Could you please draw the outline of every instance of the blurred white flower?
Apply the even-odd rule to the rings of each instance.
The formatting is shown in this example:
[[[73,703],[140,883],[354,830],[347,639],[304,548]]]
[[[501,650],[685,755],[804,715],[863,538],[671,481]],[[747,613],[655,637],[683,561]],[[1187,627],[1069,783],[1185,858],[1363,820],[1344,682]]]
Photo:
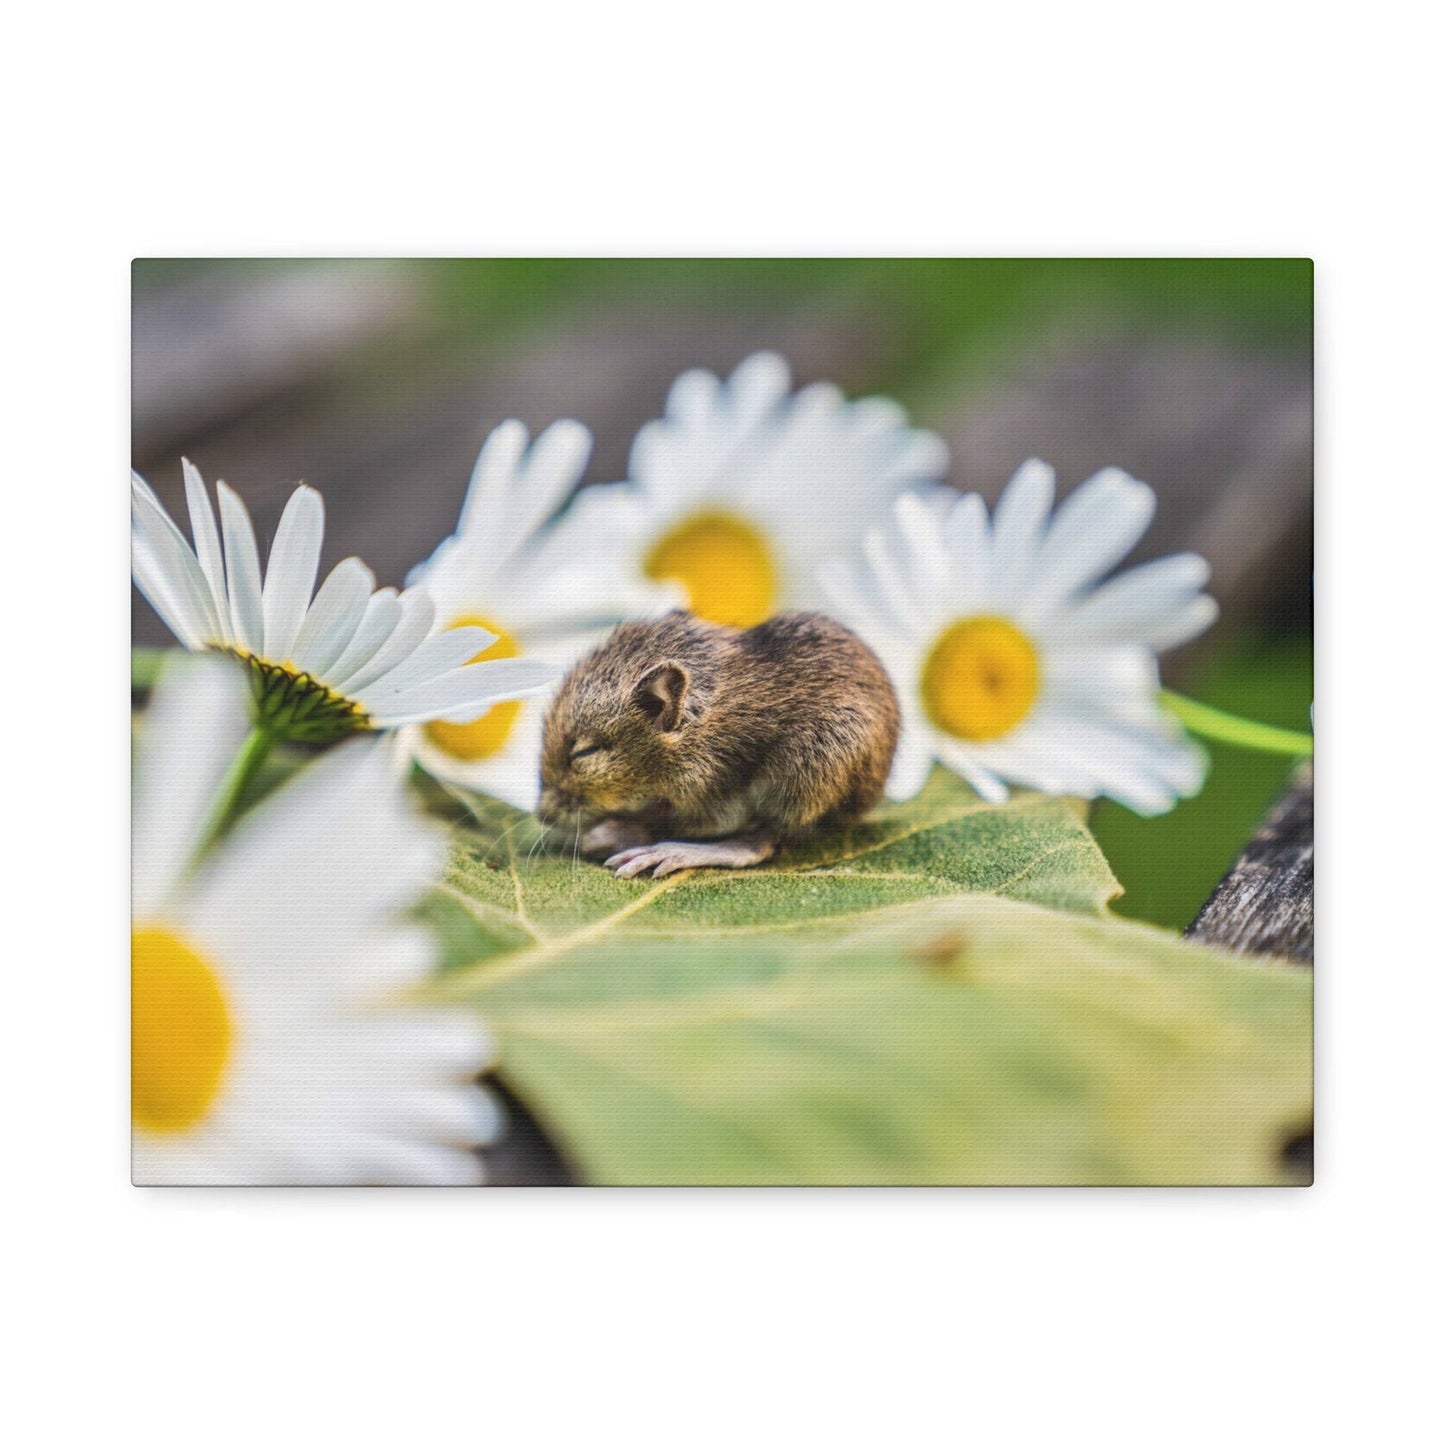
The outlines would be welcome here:
[[[943,491],[898,498],[888,526],[870,531],[859,554],[824,566],[822,581],[839,615],[866,639],[890,669],[905,719],[887,795],[901,801],[919,792],[936,758],[962,777],[988,802],[1004,801],[1007,783],[1081,797],[1110,796],[1143,815],[1158,814],[1200,789],[1206,757],[1159,707],[1156,653],[1199,635],[1216,618],[1218,605],[1202,592],[1209,570],[1203,558],[1183,553],[1134,568],[1101,583],[1144,534],[1156,508],[1153,490],[1116,469],[1103,471],[1081,485],[1052,516],[1054,472],[1032,460],[1011,479],[990,520],[982,498]]]
[[[489,1037],[475,1018],[408,1007],[397,996],[430,973],[436,944],[426,929],[399,919],[440,874],[446,848],[437,831],[411,812],[388,745],[358,739],[341,745],[254,808],[198,866],[192,861],[219,785],[248,726],[244,681],[220,659],[182,659],[167,665],[145,718],[135,777],[132,967],[133,1178],[143,1184],[455,1184],[480,1182],[480,1163],[468,1150],[496,1136],[497,1106],[472,1080],[491,1058]]]
[[[935,435],[908,427],[902,408],[880,397],[848,403],[836,386],[819,382],[791,395],[789,366],[777,355],[761,352],[741,363],[726,382],[701,369],[679,375],[670,392],[664,417],[642,428],[632,449],[628,481],[583,490],[570,517],[592,549],[604,549],[636,580],[675,584],[683,605],[707,620],[748,628],[781,609],[818,606],[817,568],[827,558],[849,551],[899,490],[941,478],[947,463],[947,449]]]
[[[556,516],[581,479],[592,446],[589,432],[574,421],[558,421],[530,443],[526,427],[510,420],[493,430],[477,460],[455,534],[408,577],[409,586],[423,588],[434,600],[438,625],[450,629],[484,628],[496,638],[479,656],[483,659],[533,659],[554,666],[557,675],[603,638],[609,628],[627,616],[666,608],[680,599],[671,591],[629,573],[622,556],[588,531],[575,515]],[[545,693],[520,701],[503,701],[472,722],[433,721],[405,730],[402,743],[429,773],[447,782],[496,796],[518,808],[532,809],[538,797],[542,723],[549,697]]]
[[[555,682],[556,670],[535,658],[467,665],[498,640],[481,628],[437,631],[433,603],[422,589],[373,591],[375,578],[358,558],[339,562],[313,598],[325,520],[322,499],[311,487],[299,486],[287,504],[270,550],[264,585],[254,530],[243,502],[223,483],[219,485],[220,530],[201,474],[186,460],[183,465],[195,549],[188,543],[144,480],[132,473],[132,558],[135,583],[183,645],[193,651],[222,650],[248,664],[260,722],[278,736],[321,741],[361,728],[389,728],[437,718],[470,720],[495,702],[531,695]]]

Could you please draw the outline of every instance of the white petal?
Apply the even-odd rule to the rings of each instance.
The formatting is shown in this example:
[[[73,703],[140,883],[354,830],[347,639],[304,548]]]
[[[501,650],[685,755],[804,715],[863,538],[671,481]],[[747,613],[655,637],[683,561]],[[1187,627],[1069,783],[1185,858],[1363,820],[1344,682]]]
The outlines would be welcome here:
[[[463,1084],[447,1087],[425,1087],[414,1081],[402,1081],[386,1090],[370,1089],[356,1100],[369,1127],[415,1141],[472,1148],[496,1141],[501,1121],[496,1103],[480,1086]]]
[[[294,644],[292,656],[298,669],[320,678],[335,663],[352,640],[365,613],[375,582],[373,574],[358,558],[349,558],[338,564],[328,576],[310,607]]]
[[[525,482],[525,508],[515,515],[526,522],[523,530],[530,532],[555,513],[566,500],[585,469],[592,443],[590,432],[578,422],[564,419],[554,423],[540,434],[527,456]]]
[[[473,721],[497,702],[520,698],[543,690],[558,682],[559,670],[551,664],[524,658],[514,658],[468,664],[398,694],[377,698],[364,696],[359,699],[379,726],[390,727],[442,717],[452,721]]]
[[[573,508],[552,525],[501,579],[507,593],[506,626],[517,635],[557,634],[614,625],[625,619],[653,615],[687,604],[686,590],[679,584],[653,582],[637,566],[637,551],[628,535],[632,519],[617,516],[611,506]],[[587,488],[583,495],[617,490],[612,485]],[[632,501],[618,498],[623,512],[632,511]]]
[[[916,796],[928,779],[934,760],[930,737],[926,729],[905,727],[901,735],[885,790],[887,798],[897,802],[906,801]]]
[[[474,466],[458,524],[458,533],[469,533],[479,528],[485,529],[496,515],[505,507],[509,493],[527,447],[529,436],[527,427],[518,420],[510,419],[495,427],[485,441]]]
[[[1204,754],[1162,715],[1149,727],[1061,711],[1039,711],[1002,744],[989,746],[990,760],[1015,781],[1045,791],[1087,797],[1107,795],[1147,817],[1169,810],[1180,796],[1192,795],[1202,783],[1207,761]]]
[[[535,532],[558,511],[581,479],[591,450],[591,436],[587,429],[575,421],[563,420],[553,424],[539,436],[526,457],[525,469],[509,500],[506,516],[509,538],[501,544],[509,553],[531,539]]]
[[[810,606],[817,602],[817,567],[854,547],[866,527],[881,520],[892,497],[902,488],[936,479],[947,453],[937,439],[905,428],[899,408],[873,399],[849,404],[833,384],[817,383],[788,398],[788,369],[779,357],[765,354],[746,360],[723,385],[705,373],[688,373],[675,383],[664,418],[642,429],[634,446],[628,475],[641,492],[654,537],[676,516],[696,507],[717,506],[737,513],[758,528],[775,553],[782,606]]]
[[[790,367],[781,356],[770,352],[758,352],[747,358],[735,368],[725,387],[728,405],[739,428],[751,428],[774,410],[786,395],[791,381]]]
[[[1151,720],[1158,717],[1157,693],[1160,685],[1156,658],[1149,648],[1135,644],[1094,644],[1056,648],[1045,655],[1043,671],[1044,694],[1064,710],[1093,709],[1108,711],[1117,716],[1133,716]]]
[[[149,486],[137,474],[132,473],[132,503],[133,553],[138,564],[137,582],[148,595],[158,599],[157,609],[170,624],[173,617],[178,624],[177,635],[192,649],[206,645],[219,638],[219,625],[209,587],[194,553]]]
[[[184,457],[182,467],[196,555],[210,591],[219,627],[219,640],[229,644],[232,640],[222,549],[213,508],[206,488],[198,470]]]
[[[224,483],[218,483],[217,490],[220,504],[230,610],[234,641],[253,654],[261,654],[264,648],[264,619],[260,560],[254,531],[247,509],[233,490]]]
[[[952,566],[952,594],[961,616],[969,615],[982,606],[991,593],[993,574],[989,518],[982,498],[974,492],[960,498],[947,513],[945,521],[946,542]]]
[[[275,662],[289,661],[315,586],[324,529],[324,506],[320,494],[306,485],[297,486],[284,511],[268,557],[263,597],[265,624],[265,657]]]
[[[137,588],[181,644],[190,651],[202,651],[209,645],[204,618],[197,616],[197,610],[182,600],[181,587],[171,570],[159,561],[149,541],[137,530],[132,533],[132,577]]]
[[[1212,621],[1213,607],[1199,608],[1200,590],[1207,580],[1210,571],[1204,559],[1192,554],[1177,554],[1135,567],[1106,582],[1055,622],[1059,635],[1072,639],[1096,641],[1146,642],[1156,647],[1167,645],[1154,638],[1187,639]]]
[[[1043,618],[1082,588],[1104,576],[1126,556],[1144,534],[1154,514],[1156,502],[1153,490],[1116,468],[1105,469],[1079,486],[1059,508],[1040,548],[1026,595],[1022,598],[1027,619]]]
[[[353,1165],[359,1176],[380,1185],[397,1184],[436,1187],[476,1186],[483,1182],[484,1170],[480,1160],[459,1150],[415,1143],[409,1140],[377,1138],[367,1141],[365,1150],[357,1149]]]
[[[372,683],[354,692],[353,696],[371,711],[373,704],[396,697],[402,692],[432,680],[468,662],[496,641],[495,635],[479,627],[464,626],[442,630],[427,637],[406,657]]]
[[[937,510],[922,496],[912,492],[902,494],[894,504],[894,522],[906,544],[908,573],[916,590],[936,592],[948,589],[951,581],[951,570]]]
[[[1172,809],[1180,797],[1191,796],[1201,787],[1207,768],[1206,755],[1193,743],[1181,738],[1172,741],[1134,729],[1111,736],[1081,736],[1075,728],[1067,744],[1079,750],[1082,756],[1092,762],[1098,793],[1111,797],[1142,816],[1156,816]]]
[[[965,780],[984,801],[992,805],[1000,805],[1008,801],[1009,791],[991,767],[985,765],[974,747],[951,738],[936,736],[938,755],[947,767]]]
[[[134,919],[137,927],[158,916],[178,887],[191,856],[200,843],[203,827],[224,774],[230,767],[250,725],[249,693],[241,667],[229,658],[175,657],[166,663],[156,683],[142,723],[134,775],[132,859]]]
[[[354,1077],[370,1077],[385,1085],[427,1083],[443,1085],[474,1077],[496,1061],[495,1041],[481,1020],[472,1014],[407,1008],[390,1011],[369,1010],[361,1017],[344,1019],[344,1028],[334,1030],[334,1037],[328,1040],[341,1073]]]
[[[701,369],[692,369],[678,375],[669,390],[664,409],[666,420],[680,426],[691,427],[709,423],[718,406],[724,386],[718,377]],[[787,382],[785,376],[781,389],[786,392]]]
[[[1021,725],[1006,737],[983,744],[965,745],[951,742],[939,750],[950,766],[961,772],[965,762],[985,766],[997,777],[1030,789],[1057,795],[1092,796],[1095,791],[1090,778],[1082,774],[1075,760],[1051,747],[1042,746],[1025,732],[1026,725]]]
[[[926,626],[926,619],[915,598],[912,584],[915,579],[906,575],[893,556],[889,545],[890,533],[881,528],[871,528],[864,538],[863,551],[869,567],[873,584],[886,602],[888,615],[896,619],[903,631],[915,632]]]
[[[994,511],[992,534],[992,588],[1000,603],[1006,607],[1013,604],[1026,587],[1054,496],[1054,471],[1039,460],[1030,460],[1021,467],[1006,487]]]
[[[856,443],[882,438],[894,430],[907,427],[907,414],[902,406],[890,398],[875,396],[860,399],[848,406],[845,421]]]
[[[204,1121],[181,1139],[162,1141],[137,1133],[134,1154],[136,1177],[160,1182],[275,1183],[477,1182],[479,1165],[467,1148],[494,1138],[500,1122],[494,1100],[469,1082],[493,1058],[493,1041],[473,1017],[398,1009],[397,994],[426,978],[436,961],[437,941],[425,927],[396,921],[438,877],[447,856],[443,830],[418,818],[387,746],[358,739],[327,752],[245,815],[175,898],[167,898],[162,923],[189,939],[219,972],[238,1028],[224,1086]],[[194,715],[171,722],[163,755],[167,774],[189,746],[199,755],[209,730]],[[138,789],[138,800],[184,800],[193,790],[164,778]],[[239,667],[212,659],[201,664],[226,669],[245,694]]]
[[[558,511],[582,477],[591,448],[590,432],[578,423],[564,419],[547,428],[529,449],[527,429],[517,421],[507,421],[494,430],[484,445],[475,466],[458,527],[457,539],[463,543],[463,560],[470,560],[471,544],[484,550],[488,569],[495,570],[531,541],[540,527]]]
[[[1156,619],[1148,628],[1144,639],[1157,651],[1168,650],[1192,639],[1207,630],[1219,616],[1219,606],[1215,599],[1205,594],[1191,599],[1170,615]]]
[[[862,556],[850,559],[836,558],[818,568],[820,591],[856,630],[877,650],[901,637],[910,635],[917,618],[911,600],[905,598],[906,610],[899,611],[892,594],[880,581],[870,560]]]
[[[936,482],[941,480],[947,472],[950,454],[947,446],[940,437],[930,432],[918,429],[909,429],[899,434],[892,457],[891,468],[896,475],[907,478],[912,482]]]
[[[818,570],[818,580],[820,591],[828,608],[837,616],[856,631],[877,621],[866,604],[856,576],[857,563],[850,557],[838,557],[821,564]]]
[[[604,522],[604,536],[578,530],[576,507],[550,521],[581,477],[591,443],[587,431],[573,422],[562,422],[548,429],[524,457],[507,460],[514,472],[499,479],[489,477],[490,454],[498,443],[489,442],[478,475],[501,491],[484,505],[471,496],[462,529],[408,576],[411,584],[426,586],[444,623],[478,616],[516,636],[535,630],[619,620],[633,611],[630,594],[639,591],[632,548],[618,546]]]
[[[197,877],[187,899],[187,923],[198,943],[230,961],[236,978],[272,990],[284,984],[290,995],[321,1001],[338,990],[356,994],[402,984],[424,972],[435,945],[425,929],[396,927],[391,921],[439,874],[445,857],[445,837],[416,817],[385,748],[373,739],[356,739],[329,750],[240,818],[221,849]],[[364,956],[356,951],[369,931],[386,927],[387,940],[369,939]]]
[[[445,782],[475,792],[486,793],[527,812],[536,808],[540,793],[541,740],[547,704],[545,694],[521,702],[515,720],[499,752],[486,759],[464,760],[434,744],[423,728],[409,730],[403,736],[426,771]]]
[[[869,598],[860,574],[866,564],[852,557],[837,557],[821,565],[818,570],[818,585],[825,607],[854,630],[864,634],[880,631],[885,625],[896,626],[895,620],[884,618]]]
[[[385,588],[373,594],[368,600],[363,618],[342,654],[330,668],[326,681],[337,690],[345,690],[354,676],[373,659],[400,621],[402,612],[395,588]]]
[[[347,695],[352,697],[392,670],[409,657],[430,633],[434,619],[434,609],[431,597],[424,587],[412,587],[397,598],[400,617],[390,634],[371,659],[346,680]]]

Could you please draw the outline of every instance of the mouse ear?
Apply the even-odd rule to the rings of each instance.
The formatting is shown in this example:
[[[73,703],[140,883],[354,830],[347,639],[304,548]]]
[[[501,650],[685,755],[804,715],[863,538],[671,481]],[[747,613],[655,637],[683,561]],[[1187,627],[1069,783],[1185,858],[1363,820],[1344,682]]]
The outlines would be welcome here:
[[[684,705],[690,684],[689,673],[680,665],[669,661],[658,665],[648,672],[633,691],[633,702],[642,711],[657,732],[670,732],[676,730],[682,722]]]

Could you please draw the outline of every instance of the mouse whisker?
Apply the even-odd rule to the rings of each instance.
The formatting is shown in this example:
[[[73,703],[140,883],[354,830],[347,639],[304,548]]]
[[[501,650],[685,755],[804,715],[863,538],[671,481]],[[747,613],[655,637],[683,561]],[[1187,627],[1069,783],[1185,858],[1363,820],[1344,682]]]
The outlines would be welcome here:
[[[490,857],[494,849],[519,827],[530,820],[530,815],[525,814],[516,819],[493,838],[483,855],[483,861],[486,862]]]

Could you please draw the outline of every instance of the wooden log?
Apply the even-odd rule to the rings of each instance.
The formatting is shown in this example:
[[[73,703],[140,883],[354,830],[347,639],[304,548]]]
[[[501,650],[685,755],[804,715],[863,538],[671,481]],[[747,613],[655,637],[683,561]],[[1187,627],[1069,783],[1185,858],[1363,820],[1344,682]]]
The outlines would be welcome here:
[[[1307,761],[1299,767],[1291,784],[1188,929],[1186,936],[1240,953],[1284,958],[1307,967],[1313,964],[1313,764]],[[1314,1175],[1314,1129],[1308,1128],[1281,1142],[1280,1157],[1301,1184],[1312,1182]]]
[[[1302,763],[1289,787],[1186,932],[1186,936],[1237,952],[1282,957],[1304,964],[1313,963],[1313,762]]]

